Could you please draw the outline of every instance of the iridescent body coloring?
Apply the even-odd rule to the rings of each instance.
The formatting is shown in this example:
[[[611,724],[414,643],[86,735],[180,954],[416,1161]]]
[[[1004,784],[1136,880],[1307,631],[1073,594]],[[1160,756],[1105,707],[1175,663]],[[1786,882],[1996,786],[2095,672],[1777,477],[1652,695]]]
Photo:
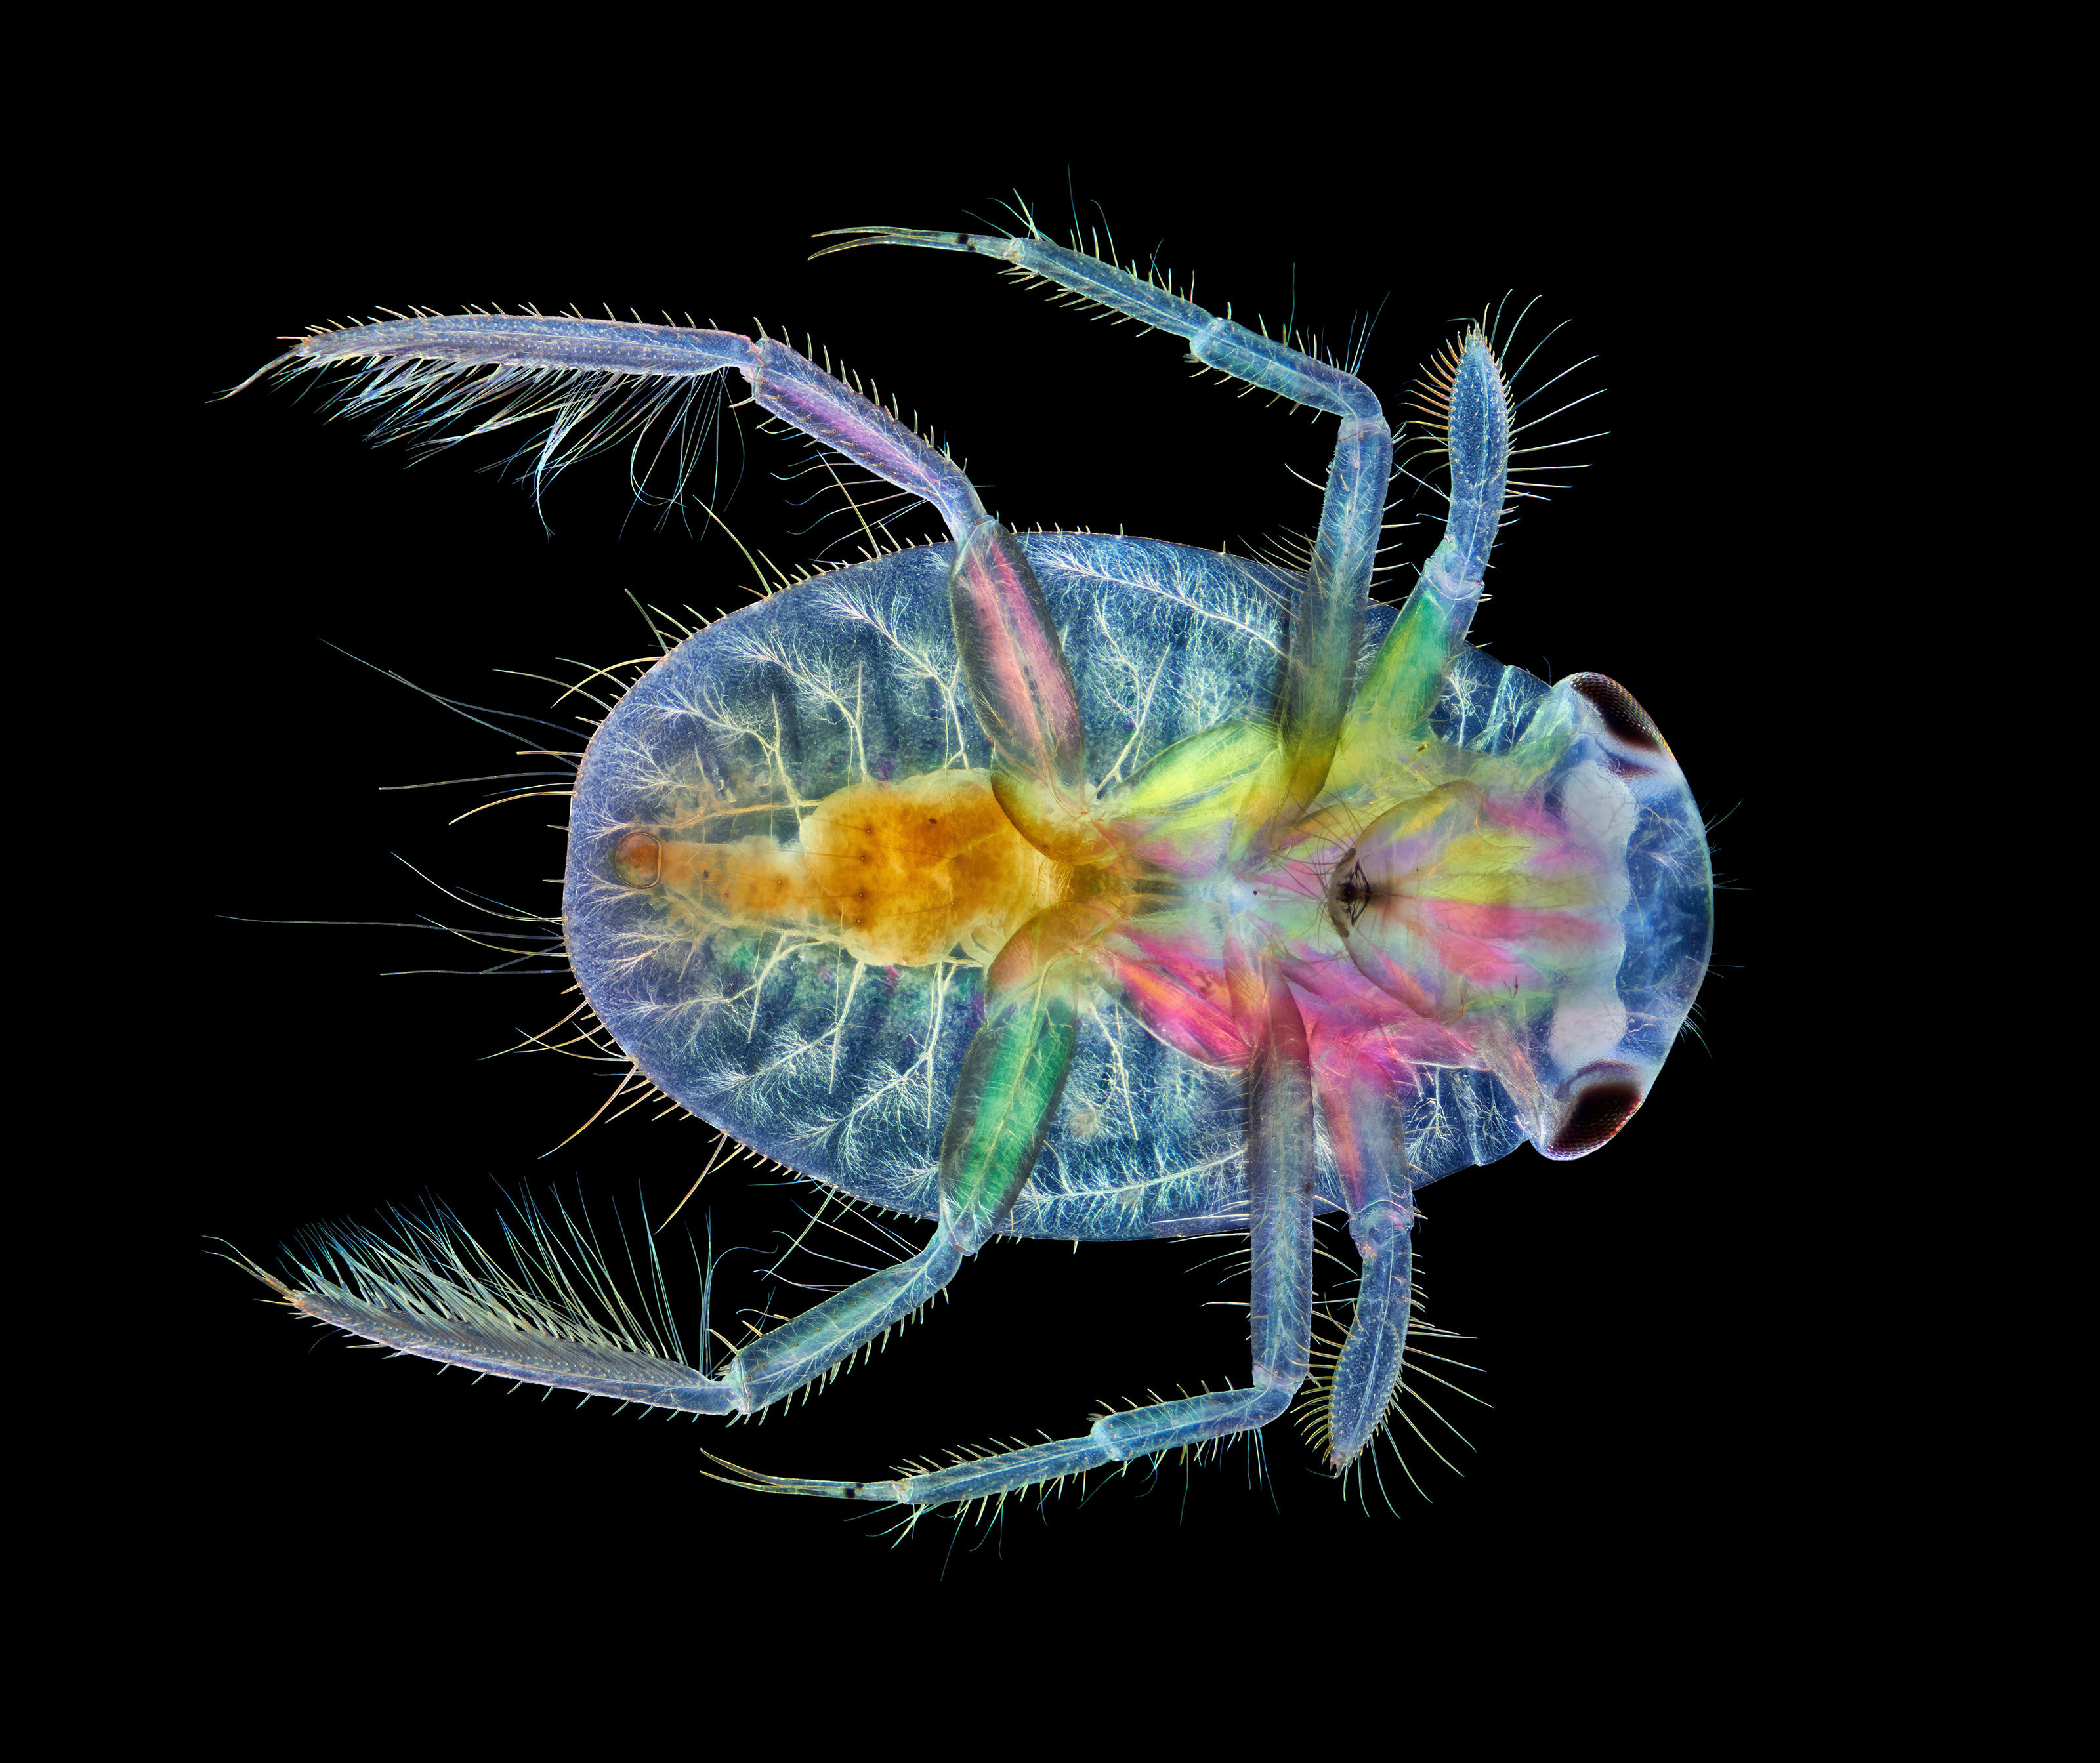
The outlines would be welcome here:
[[[1342,1213],[1362,1267],[1343,1341],[1316,1379],[1328,1461],[1345,1469],[1383,1426],[1400,1387],[1410,1316],[1413,1196],[1425,1183],[1529,1142],[1551,1159],[1584,1157],[1616,1135],[1644,1100],[1703,980],[1711,938],[1711,879],[1701,818],[1669,747],[1628,692],[1599,674],[1546,684],[1465,642],[1510,485],[1511,398],[1492,339],[1473,328],[1432,366],[1423,390],[1449,474],[1445,529],[1398,610],[1369,599],[1395,451],[1379,400],[1352,372],[1197,307],[1160,282],[1042,238],[867,228],[850,240],[973,253],[1179,337],[1205,367],[1339,419],[1320,522],[1304,572],[1149,540],[1004,529],[953,461],[891,414],[779,342],[718,331],[541,315],[417,317],[315,333],[265,371],[352,370],[338,404],[413,430],[470,413],[552,413],[554,451],[603,415],[734,372],[762,410],[940,511],[951,539],[817,575],[699,630],[664,655],[597,729],[575,782],[562,923],[570,961],[599,1020],[655,1086],[745,1144],[858,1200],[934,1223],[927,1245],[706,1364],[690,1364],[528,1267],[503,1269],[452,1232],[315,1236],[286,1299],[307,1316],[400,1351],[515,1380],[699,1414],[748,1415],[827,1377],[927,1302],[995,1236],[1097,1240],[1244,1232],[1250,1241],[1251,1375],[1244,1386],[1106,1413],[1079,1435],[875,1481],[748,1476],[770,1490],[929,1507],[993,1496],[1257,1430],[1286,1410],[1313,1374],[1313,1217]]]

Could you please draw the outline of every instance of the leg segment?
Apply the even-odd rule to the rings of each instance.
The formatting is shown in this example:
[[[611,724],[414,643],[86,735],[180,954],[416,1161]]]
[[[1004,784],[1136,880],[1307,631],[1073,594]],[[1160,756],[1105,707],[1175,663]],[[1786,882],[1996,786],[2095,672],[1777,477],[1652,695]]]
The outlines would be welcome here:
[[[1078,696],[1040,588],[1016,539],[1004,528],[986,519],[960,546],[948,579],[951,619],[976,716],[993,749],[992,782],[995,796],[1017,830],[1046,854],[1070,865],[1100,860],[1112,848],[1093,821]]]
[[[1428,385],[1440,390],[1452,491],[1446,527],[1350,710],[1350,729],[1363,743],[1362,752],[1341,759],[1336,782],[1342,787],[1359,765],[1380,766],[1392,744],[1418,737],[1423,731],[1452,659],[1462,645],[1483,590],[1483,580],[1506,496],[1512,418],[1507,385],[1485,338],[1476,333],[1467,337],[1456,355],[1433,368]]]
[[[1092,941],[1113,923],[1113,913],[1094,906],[1065,904],[1041,911],[1015,933],[986,973],[985,1020],[965,1053],[944,1132],[940,1166],[943,1226],[974,1247],[1004,1225],[1034,1165],[1057,1108],[1074,1054],[1083,970]]]
[[[1350,1230],[1363,1264],[1354,1315],[1335,1370],[1327,1408],[1328,1459],[1339,1470],[1353,1460],[1383,1427],[1402,1368],[1411,1296],[1411,1171],[1405,1144],[1403,1113],[1392,1075],[1376,1060],[1347,1046],[1323,1049],[1314,1066],[1320,1104],[1349,1205]]]
[[[375,1240],[344,1238],[332,1243],[329,1271],[309,1266],[303,1288],[262,1276],[291,1307],[368,1342],[445,1365],[526,1383],[675,1411],[713,1414],[752,1413],[823,1376],[887,1329],[907,1319],[951,1279],[966,1252],[943,1224],[921,1254],[852,1285],[740,1350],[713,1377],[691,1366],[591,1336],[603,1333],[568,1324],[545,1303],[520,1305],[514,1290],[488,1278],[488,1258],[468,1244],[477,1266],[459,1254],[414,1262]]]
[[[561,317],[476,315],[410,318],[322,333],[303,339],[249,379],[353,364],[365,364],[368,377],[342,400],[352,411],[398,406],[382,428],[426,433],[470,412],[488,410],[469,432],[492,430],[551,408],[545,374],[575,375],[574,399],[558,409],[556,431],[571,434],[600,403],[638,382],[697,378],[730,368],[744,377],[757,404],[868,471],[938,508],[959,541],[987,518],[972,485],[954,463],[895,418],[782,343],[722,331]]]

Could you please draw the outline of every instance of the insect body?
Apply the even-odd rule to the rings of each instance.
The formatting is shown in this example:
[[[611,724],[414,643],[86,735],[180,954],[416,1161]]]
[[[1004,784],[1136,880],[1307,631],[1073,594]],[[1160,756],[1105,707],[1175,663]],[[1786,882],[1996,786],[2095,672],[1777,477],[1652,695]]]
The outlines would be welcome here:
[[[568,955],[593,1009],[638,1069],[673,1098],[757,1150],[854,1197],[935,1223],[924,1250],[847,1288],[708,1367],[679,1363],[548,1285],[522,1283],[441,1230],[407,1250],[355,1234],[327,1240],[285,1296],[305,1314],[404,1352],[540,1384],[691,1413],[748,1414],[822,1379],[925,1302],[994,1235],[1104,1239],[1245,1232],[1251,1241],[1249,1386],[1106,1415],[1082,1435],[876,1482],[752,1477],[770,1490],[928,1506],[1003,1493],[1259,1428],[1286,1408],[1311,1372],[1312,1217],[1342,1212],[1363,1263],[1352,1323],[1322,1392],[1328,1457],[1346,1466],[1377,1434],[1396,1394],[1409,1324],[1414,1191],[1529,1139],[1549,1158],[1580,1157],[1612,1137],[1643,1101],[1703,978],[1710,939],[1710,877],[1701,819],[1669,748],[1623,688],[1586,673],[1550,687],[1464,642],[1509,487],[1511,399],[1489,339],[1469,332],[1427,382],[1451,478],[1445,529],[1399,610],[1367,602],[1394,447],[1379,403],[1353,375],[1203,311],[1154,282],[1040,239],[859,229],[854,240],[978,253],[1186,339],[1198,362],[1340,419],[1318,531],[1305,574],[1151,540],[1006,531],[955,465],[901,422],[782,344],[717,331],[540,317],[417,318],[315,335],[272,366],[282,371],[363,364],[352,403],[403,397],[420,421],[521,397],[571,429],[604,399],[733,370],[765,410],[942,512],[952,540],[822,575],[704,629],[664,656],[597,729],[575,782],[562,911]]]

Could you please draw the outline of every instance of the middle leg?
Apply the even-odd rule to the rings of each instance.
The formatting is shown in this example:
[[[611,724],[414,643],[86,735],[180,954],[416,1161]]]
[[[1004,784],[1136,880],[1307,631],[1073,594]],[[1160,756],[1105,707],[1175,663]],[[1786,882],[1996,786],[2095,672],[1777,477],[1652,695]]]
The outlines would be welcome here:
[[[1252,1269],[1250,1316],[1251,1386],[1149,1405],[1102,1417],[1087,1434],[957,1464],[950,1468],[883,1480],[845,1481],[740,1474],[743,1483],[763,1491],[927,1507],[997,1496],[1092,1470],[1259,1430],[1283,1413],[1308,1373],[1310,1351],[1312,1222],[1314,1194],[1312,1076],[1304,1023],[1290,986],[1273,966],[1264,965],[1265,1018],[1255,1024],[1246,1082],[1250,1121],[1246,1161]]]
[[[1289,646],[1277,707],[1278,749],[1242,810],[1235,856],[1268,846],[1317,798],[1326,780],[1349,703],[1393,456],[1391,432],[1376,395],[1356,375],[1198,306],[1161,284],[1031,232],[1024,237],[885,227],[839,228],[847,245],[891,244],[986,255],[1111,310],[1187,340],[1194,359],[1245,383],[1341,418],[1308,580],[1292,615]]]

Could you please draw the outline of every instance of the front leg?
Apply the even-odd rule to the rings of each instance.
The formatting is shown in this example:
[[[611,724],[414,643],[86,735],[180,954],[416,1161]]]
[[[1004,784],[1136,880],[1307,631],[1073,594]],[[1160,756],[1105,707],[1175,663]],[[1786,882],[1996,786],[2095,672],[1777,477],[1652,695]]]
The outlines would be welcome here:
[[[1402,1372],[1411,1301],[1412,1173],[1405,1143],[1403,1095],[1388,1071],[1361,1046],[1324,1045],[1314,1066],[1319,1101],[1348,1205],[1349,1227],[1362,1267],[1352,1320],[1333,1373],[1326,1411],[1328,1458],[1335,1469],[1345,1468],[1372,1440],[1385,1423]]]
[[[1345,789],[1359,777],[1388,767],[1393,747],[1423,734],[1452,660],[1462,648],[1483,593],[1484,578],[1507,496],[1514,424],[1508,385],[1487,338],[1476,329],[1430,365],[1418,390],[1426,417],[1441,422],[1450,482],[1446,526],[1355,700],[1335,766],[1335,786]]]

